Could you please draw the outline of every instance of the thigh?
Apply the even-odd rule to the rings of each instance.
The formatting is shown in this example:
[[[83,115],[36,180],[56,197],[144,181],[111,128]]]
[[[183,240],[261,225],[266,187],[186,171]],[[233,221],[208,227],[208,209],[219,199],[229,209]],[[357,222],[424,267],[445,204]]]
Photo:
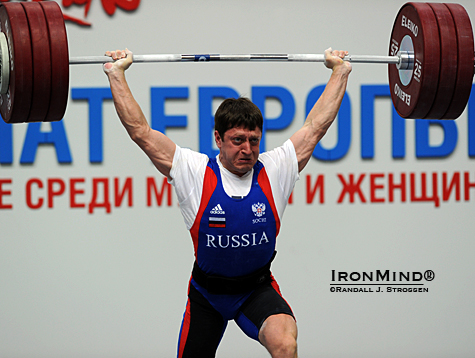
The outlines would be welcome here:
[[[227,323],[219,312],[215,310],[207,300],[190,284],[188,300],[180,332],[178,347],[178,358],[198,357],[203,358],[211,358],[215,357],[216,351],[226,327]]]
[[[272,282],[260,286],[245,302],[242,306],[238,315],[235,320],[238,325],[249,337],[259,341],[259,332],[264,322],[270,316],[282,314],[288,315],[294,317],[293,313],[289,305],[282,296],[276,282],[272,278]]]

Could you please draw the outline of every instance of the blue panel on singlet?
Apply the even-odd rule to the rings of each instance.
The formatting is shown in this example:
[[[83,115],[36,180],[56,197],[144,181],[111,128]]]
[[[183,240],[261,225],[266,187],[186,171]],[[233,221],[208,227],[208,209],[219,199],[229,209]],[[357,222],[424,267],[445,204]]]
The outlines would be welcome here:
[[[270,204],[258,182],[258,175],[264,168],[260,161],[255,164],[250,192],[246,197],[239,199],[229,197],[224,191],[219,167],[215,159],[210,159],[208,165],[213,171],[217,179],[217,184],[200,221],[197,251],[197,263],[202,270],[209,274],[230,277],[235,277],[249,274],[262,267],[269,262],[275,249],[276,237],[276,220]],[[261,185],[269,185],[268,180]]]

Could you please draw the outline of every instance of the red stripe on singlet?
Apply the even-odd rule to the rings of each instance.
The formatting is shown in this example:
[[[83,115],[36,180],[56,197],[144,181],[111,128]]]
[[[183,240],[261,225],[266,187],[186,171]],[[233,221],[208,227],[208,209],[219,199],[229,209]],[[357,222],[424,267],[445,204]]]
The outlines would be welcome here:
[[[217,178],[215,174],[211,168],[207,165],[204,178],[202,196],[200,206],[196,217],[192,227],[191,226],[190,232],[192,239],[194,247],[195,259],[198,262],[197,252],[198,248],[198,239],[200,223],[205,210],[212,195],[216,187],[217,183]]]
[[[277,237],[280,231],[280,220],[275,204],[269,179],[268,178],[265,168],[262,168],[258,176],[258,182],[260,187],[268,200],[276,222],[276,237]]]

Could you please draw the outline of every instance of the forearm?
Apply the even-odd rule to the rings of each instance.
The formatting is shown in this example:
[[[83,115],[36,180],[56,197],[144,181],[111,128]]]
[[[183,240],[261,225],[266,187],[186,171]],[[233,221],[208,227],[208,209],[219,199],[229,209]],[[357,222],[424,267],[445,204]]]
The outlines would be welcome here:
[[[327,67],[332,69],[332,74],[322,94],[308,115],[302,128],[298,131],[290,138],[294,145],[296,151],[300,172],[308,162],[316,146],[325,134],[333,122],[337,115],[342,101],[345,94],[348,78],[352,68],[350,62],[344,62],[342,58],[348,53],[345,51],[332,51],[329,49],[324,52],[326,57],[325,64]]]
[[[150,127],[139,105],[134,98],[129,87],[125,77],[125,72],[131,65],[133,61],[133,54],[127,49],[124,51],[107,51],[106,55],[110,56],[115,60],[114,63],[108,62],[104,64],[104,71],[108,77],[115,107],[119,118],[133,141],[137,143],[140,147],[147,155],[162,174],[170,178],[170,172],[176,147],[175,143],[162,133]]]
[[[112,73],[108,73],[109,80],[115,107],[120,120],[131,138],[148,156],[160,172],[168,177],[172,164],[175,148],[175,144],[163,134],[157,131],[152,130],[147,121],[139,105],[134,98],[128,85],[125,79],[124,72]]]
[[[311,138],[308,138],[316,145],[325,134],[333,122],[337,115],[346,90],[348,78],[350,72],[341,65],[333,70],[332,74],[326,86],[324,91],[308,115],[303,127],[308,126],[310,130],[309,133]]]
[[[125,73],[118,70],[117,72],[109,73],[108,77],[115,107],[120,120],[131,138],[140,145],[140,141],[143,141],[150,129],[149,125],[139,105],[134,98],[128,85],[125,78]]]

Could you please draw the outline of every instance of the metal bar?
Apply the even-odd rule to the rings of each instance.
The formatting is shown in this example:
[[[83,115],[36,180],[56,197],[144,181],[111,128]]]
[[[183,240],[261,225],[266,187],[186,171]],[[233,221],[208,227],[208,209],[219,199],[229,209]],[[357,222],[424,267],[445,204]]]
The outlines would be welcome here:
[[[325,55],[317,54],[222,54],[191,54],[187,55],[175,54],[160,54],[156,55],[133,55],[134,62],[140,63],[149,62],[198,62],[221,61],[233,62],[250,61],[267,61],[271,62],[278,61],[309,62],[325,62]],[[400,61],[400,56],[382,56],[360,55],[347,55],[344,59],[351,62],[358,63],[371,63],[398,64]],[[101,64],[109,62],[113,62],[112,58],[108,56],[84,56],[80,57],[71,57],[68,64]]]
[[[355,55],[349,55],[345,57],[345,60],[356,63],[372,63],[393,64],[398,64],[400,60],[400,56],[385,56]]]

